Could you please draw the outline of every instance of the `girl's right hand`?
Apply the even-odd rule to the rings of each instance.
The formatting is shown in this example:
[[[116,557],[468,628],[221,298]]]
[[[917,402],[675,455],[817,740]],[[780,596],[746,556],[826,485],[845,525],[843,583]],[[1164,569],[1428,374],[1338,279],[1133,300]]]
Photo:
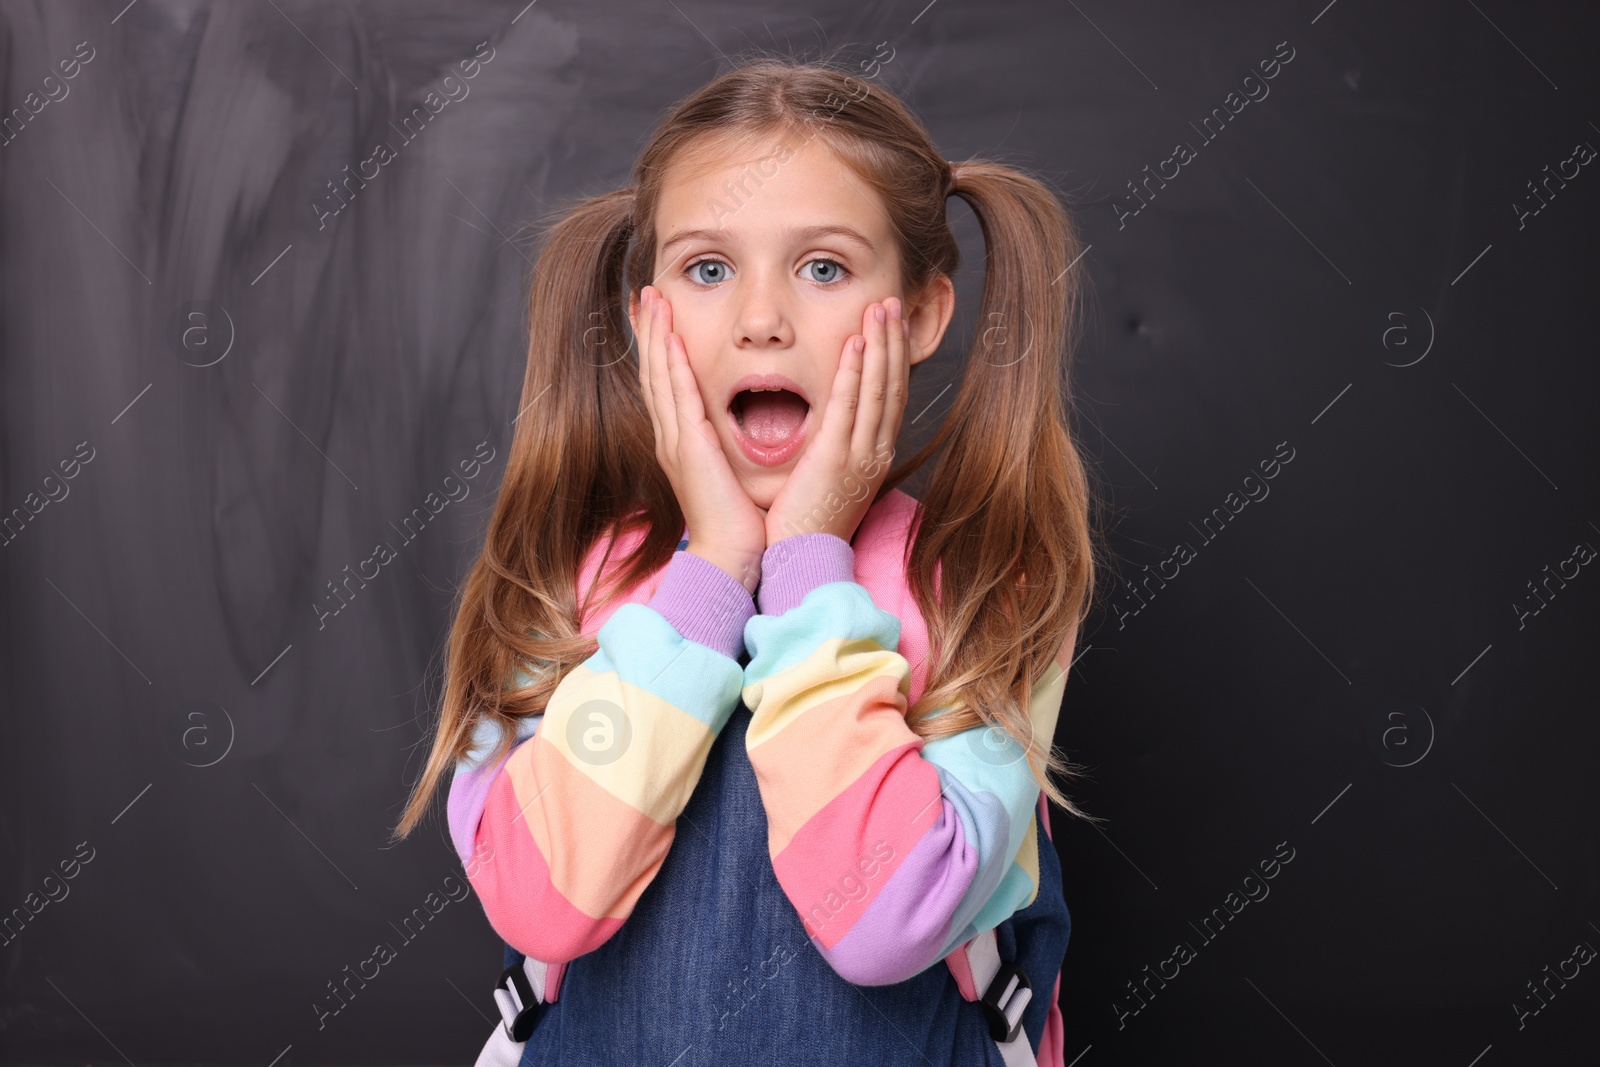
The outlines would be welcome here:
[[[639,349],[640,385],[654,428],[657,460],[670,481],[689,530],[689,551],[723,568],[753,593],[760,579],[760,564],[766,545],[765,516],[741,486],[722,449],[718,435],[708,419],[681,337],[673,333],[671,304],[652,286],[644,286],[636,316],[631,316]]]

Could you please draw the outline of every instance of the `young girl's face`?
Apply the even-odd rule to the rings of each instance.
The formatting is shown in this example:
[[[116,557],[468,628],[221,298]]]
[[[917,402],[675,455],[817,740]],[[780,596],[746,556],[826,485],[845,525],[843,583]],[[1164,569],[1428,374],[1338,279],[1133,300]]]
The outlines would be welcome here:
[[[893,296],[905,301],[894,235],[882,199],[817,137],[802,143],[792,134],[737,155],[715,140],[684,154],[669,169],[658,205],[654,286],[671,305],[673,332],[681,336],[710,423],[734,472],[757,507],[768,509],[821,424],[847,340],[860,332],[867,307]],[[917,363],[935,351],[954,307],[949,278],[939,275],[920,306],[903,308],[912,330],[907,357]],[[745,405],[748,376],[767,375],[801,397],[810,408],[769,392]],[[767,452],[751,448],[752,437],[774,444]]]

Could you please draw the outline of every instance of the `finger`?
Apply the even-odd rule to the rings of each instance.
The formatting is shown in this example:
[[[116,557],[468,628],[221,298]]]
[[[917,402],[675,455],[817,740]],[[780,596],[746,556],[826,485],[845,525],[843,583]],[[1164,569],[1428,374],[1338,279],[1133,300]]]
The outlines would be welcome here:
[[[863,335],[853,335],[846,340],[819,436],[820,440],[836,447],[839,453],[848,453],[859,404],[865,341]]]
[[[630,326],[633,343],[637,356],[637,379],[643,393],[645,358],[645,350],[643,340],[644,321],[648,308],[648,289],[646,286],[639,294],[636,314],[630,307]]]
[[[678,416],[665,340],[671,333],[671,305],[663,298],[652,301],[656,319],[652,329],[652,368],[654,391],[657,397],[657,414],[663,441],[669,455],[677,456],[679,433]]]
[[[695,434],[719,451],[721,445],[705,416],[703,401],[698,391],[698,384],[688,360],[687,352],[680,335],[671,332],[664,337],[678,423],[679,439],[686,434]]]
[[[650,286],[646,285],[638,294],[638,317],[634,319],[634,342],[638,347],[638,392],[645,397],[646,406],[650,400]]]
[[[893,299],[889,327],[889,355],[884,417],[879,430],[879,437],[875,445],[874,461],[885,461],[893,450],[909,394],[909,321],[905,318],[903,301],[898,297]]]
[[[702,404],[691,369],[687,363],[687,355],[680,336],[669,332],[662,335],[675,411],[680,431],[696,424],[703,415]]]
[[[657,454],[661,454],[663,441],[653,365],[657,296],[648,285],[643,291],[640,328],[638,336],[639,346],[640,385],[651,420]]]
[[[866,341],[861,374],[860,397],[850,444],[852,470],[866,461],[876,446],[883,412],[887,374],[888,314],[883,302],[868,307],[864,332]]]

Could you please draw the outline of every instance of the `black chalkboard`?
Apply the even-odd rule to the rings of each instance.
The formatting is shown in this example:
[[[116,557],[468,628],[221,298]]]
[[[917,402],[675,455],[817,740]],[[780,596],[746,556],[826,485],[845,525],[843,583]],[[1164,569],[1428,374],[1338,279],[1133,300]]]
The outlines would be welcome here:
[[[1596,466],[1597,9],[1586,4],[1308,2],[1303,4],[613,3],[104,3],[0,4],[5,119],[0,137],[0,405],[5,772],[0,842],[0,1060],[6,1063],[470,1063],[490,1030],[501,945],[465,884],[440,817],[398,848],[386,840],[425,752],[452,592],[480,544],[519,400],[532,219],[565,197],[617,188],[663,109],[745,54],[856,48],[923,118],[950,160],[984,155],[1030,169],[1066,196],[1084,238],[1089,324],[1074,369],[1076,416],[1114,556],[1069,679],[1057,743],[1092,772],[1071,794],[1104,825],[1054,818],[1074,927],[1061,983],[1069,1064],[1545,1064],[1589,1061],[1600,1007],[1596,728],[1589,672],[1600,616]],[[984,257],[970,209],[951,201],[964,256],[957,321],[909,405],[920,409],[959,373]],[[460,62],[478,60],[477,78],[420,132],[394,129]],[[382,944],[391,950],[354,998],[332,990]],[[353,197],[331,193],[352,169],[369,176]]]

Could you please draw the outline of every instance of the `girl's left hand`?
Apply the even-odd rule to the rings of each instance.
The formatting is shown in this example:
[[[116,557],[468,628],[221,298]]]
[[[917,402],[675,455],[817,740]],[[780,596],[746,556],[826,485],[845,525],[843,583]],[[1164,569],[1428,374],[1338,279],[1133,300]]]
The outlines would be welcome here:
[[[826,532],[850,542],[890,467],[909,389],[908,333],[899,299],[892,297],[864,309],[862,332],[847,339],[822,424],[766,513],[767,546],[790,535]]]

